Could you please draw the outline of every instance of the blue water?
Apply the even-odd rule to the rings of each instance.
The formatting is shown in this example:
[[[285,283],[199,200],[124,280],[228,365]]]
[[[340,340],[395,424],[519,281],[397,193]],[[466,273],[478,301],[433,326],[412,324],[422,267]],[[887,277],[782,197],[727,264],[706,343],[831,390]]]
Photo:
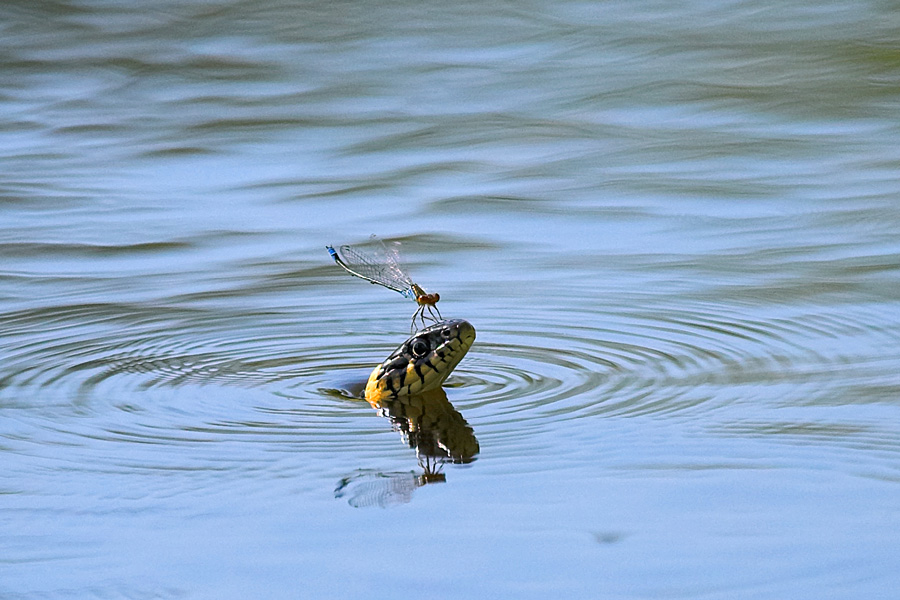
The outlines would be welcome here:
[[[900,18],[890,3],[529,3],[521,4],[170,2],[149,6],[123,2],[12,2],[0,8],[0,514],[0,598],[461,598],[895,598],[900,568],[900,203]],[[449,439],[478,449],[473,461],[456,465],[415,445],[407,422],[375,411],[357,396],[368,375],[407,335],[415,303],[346,275],[327,255],[325,244],[364,244],[371,233],[398,242],[416,283],[441,295],[441,314],[473,323],[476,343],[447,383],[436,427]]]

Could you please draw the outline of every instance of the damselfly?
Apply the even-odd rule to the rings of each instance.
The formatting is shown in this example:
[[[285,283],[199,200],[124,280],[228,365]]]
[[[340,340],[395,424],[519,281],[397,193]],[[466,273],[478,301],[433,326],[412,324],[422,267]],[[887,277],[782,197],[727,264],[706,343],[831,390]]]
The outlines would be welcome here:
[[[411,330],[415,328],[416,319],[419,318],[424,327],[426,317],[435,323],[442,317],[436,305],[440,298],[439,293],[430,294],[414,282],[400,264],[399,253],[395,244],[389,247],[373,235],[372,240],[374,244],[373,249],[363,250],[355,246],[343,245],[336,250],[331,246],[325,246],[329,253],[338,265],[352,275],[395,291],[407,298],[417,302],[418,307],[412,318]]]

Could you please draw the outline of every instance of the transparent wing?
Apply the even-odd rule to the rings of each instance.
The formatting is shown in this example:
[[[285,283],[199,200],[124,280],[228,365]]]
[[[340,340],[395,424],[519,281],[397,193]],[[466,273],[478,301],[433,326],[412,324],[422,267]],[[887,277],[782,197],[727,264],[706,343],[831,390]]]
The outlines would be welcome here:
[[[375,246],[364,250],[350,245],[343,245],[336,251],[329,247],[329,250],[337,263],[353,275],[393,290],[411,299],[415,299],[415,294],[412,288],[414,284],[411,278],[401,267],[399,261],[399,254],[396,247],[389,248],[378,239]]]
[[[422,485],[415,473],[360,471],[341,480],[335,490],[335,498],[346,498],[350,505],[357,508],[372,507],[379,507],[383,508],[401,504],[409,503],[415,490]]]

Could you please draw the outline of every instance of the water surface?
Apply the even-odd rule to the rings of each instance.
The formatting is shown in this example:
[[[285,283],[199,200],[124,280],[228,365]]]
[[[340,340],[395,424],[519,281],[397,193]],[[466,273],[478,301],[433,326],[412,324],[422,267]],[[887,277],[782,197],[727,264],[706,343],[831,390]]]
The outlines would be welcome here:
[[[434,598],[893,598],[900,583],[900,320],[900,125],[900,19],[890,3],[513,3],[491,4],[171,1],[146,6],[123,2],[12,2],[0,7],[0,109],[0,527],[0,596],[7,598],[351,598],[392,598],[412,592]],[[325,244],[364,243],[372,232],[399,242],[417,283],[440,294],[443,316],[470,320],[479,336],[440,397],[421,409],[439,436],[409,430],[409,405],[378,413],[357,397],[369,371],[406,337],[414,305],[396,294],[349,277],[329,260]]]

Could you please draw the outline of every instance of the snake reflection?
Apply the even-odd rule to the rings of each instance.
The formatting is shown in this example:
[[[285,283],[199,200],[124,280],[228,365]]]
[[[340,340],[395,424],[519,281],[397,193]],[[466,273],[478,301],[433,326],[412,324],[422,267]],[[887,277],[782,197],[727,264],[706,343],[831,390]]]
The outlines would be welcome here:
[[[360,471],[341,480],[335,491],[336,498],[346,497],[352,506],[385,506],[409,501],[414,490],[426,484],[446,481],[442,469],[445,463],[463,464],[472,462],[479,451],[479,445],[472,429],[461,414],[453,407],[441,385],[465,355],[475,339],[475,329],[465,320],[451,320],[440,322],[414,334],[373,370],[366,387],[365,398],[380,415],[389,419],[406,444],[415,449],[421,474],[410,472],[385,473],[374,471]]]

